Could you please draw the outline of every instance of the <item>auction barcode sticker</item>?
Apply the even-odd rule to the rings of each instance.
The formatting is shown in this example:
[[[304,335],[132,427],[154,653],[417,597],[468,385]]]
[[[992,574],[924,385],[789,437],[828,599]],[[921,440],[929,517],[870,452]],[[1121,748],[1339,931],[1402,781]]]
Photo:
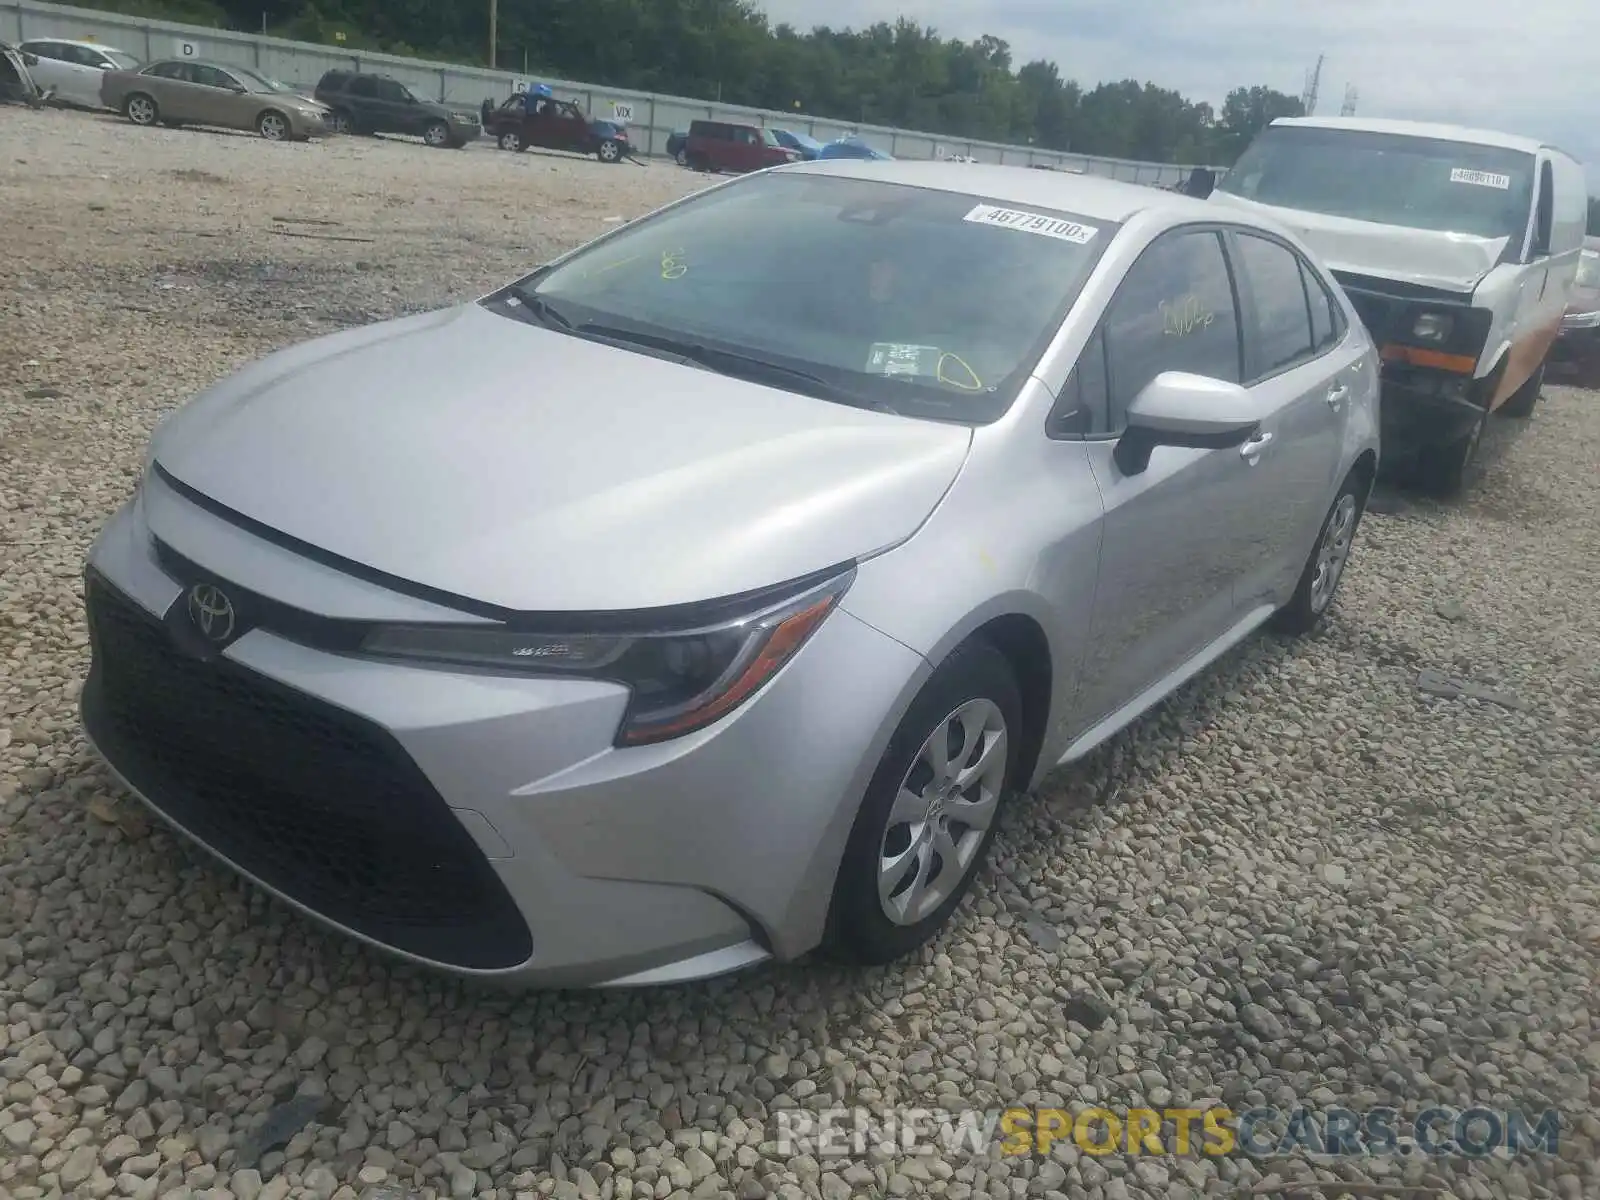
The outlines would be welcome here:
[[[1461,168],[1453,168],[1450,174],[1450,181],[1454,183],[1463,183],[1493,188],[1500,190],[1509,190],[1512,179],[1508,175]]]
[[[1060,218],[984,204],[978,204],[962,218],[968,222],[1024,231],[1082,245],[1092,241],[1098,229]]]

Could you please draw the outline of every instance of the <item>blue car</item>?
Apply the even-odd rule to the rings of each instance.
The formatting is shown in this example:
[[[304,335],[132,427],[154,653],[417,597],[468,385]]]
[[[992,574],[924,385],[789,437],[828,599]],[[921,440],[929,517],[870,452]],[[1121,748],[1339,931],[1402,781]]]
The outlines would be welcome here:
[[[803,161],[810,161],[818,158],[823,148],[823,144],[807,135],[780,128],[774,128],[770,131],[781,146],[799,152]]]
[[[822,146],[817,155],[818,159],[858,159],[884,161],[892,161],[892,156],[873,147],[858,137],[848,136]]]

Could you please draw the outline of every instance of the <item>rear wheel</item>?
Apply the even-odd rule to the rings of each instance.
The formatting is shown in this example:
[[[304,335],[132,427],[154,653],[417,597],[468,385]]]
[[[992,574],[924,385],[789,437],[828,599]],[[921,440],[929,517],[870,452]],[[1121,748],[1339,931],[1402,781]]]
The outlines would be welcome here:
[[[597,150],[597,156],[600,161],[606,163],[619,163],[623,157],[621,144],[615,140],[609,138],[602,141]]]
[[[329,128],[335,133],[346,135],[354,132],[354,123],[349,113],[342,110],[333,110],[328,119]]]
[[[256,123],[257,131],[262,138],[272,141],[283,141],[289,139],[292,131],[288,119],[281,113],[276,110],[268,110],[260,114]]]
[[[904,956],[934,936],[956,910],[985,859],[1014,770],[1022,722],[1022,704],[1014,675],[1006,658],[986,642],[972,641],[959,648],[932,673],[896,729],[868,786],[842,858],[830,908],[826,944],[831,954],[861,964],[885,963]]]
[[[1370,486],[1363,476],[1352,473],[1331,505],[1290,601],[1274,615],[1273,626],[1277,631],[1293,636],[1305,634],[1319,623],[1330,607],[1348,561]]]
[[[446,148],[450,141],[450,132],[446,123],[442,121],[436,121],[428,125],[424,130],[423,137],[426,144],[435,148]]]
[[[131,122],[137,125],[147,127],[158,123],[161,118],[159,107],[153,97],[143,93],[135,93],[127,98],[124,103],[124,113]]]
[[[520,152],[525,148],[520,134],[514,131],[508,131],[500,134],[497,143],[500,150],[512,152]]]
[[[1546,364],[1542,362],[1528,380],[1510,396],[1500,410],[1503,415],[1511,418],[1524,419],[1532,416],[1537,402],[1542,392],[1546,369]]]

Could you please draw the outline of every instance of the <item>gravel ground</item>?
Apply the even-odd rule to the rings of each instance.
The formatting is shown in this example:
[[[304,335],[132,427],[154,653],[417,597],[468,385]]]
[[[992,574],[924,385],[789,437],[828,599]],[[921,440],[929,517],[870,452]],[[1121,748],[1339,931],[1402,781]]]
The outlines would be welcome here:
[[[1320,635],[1295,646],[1258,637],[1112,745],[1011,811],[989,872],[953,932],[915,962],[859,975],[800,963],[667,992],[503,995],[402,968],[294,917],[148,823],[95,763],[76,729],[75,696],[87,660],[79,597],[81,555],[98,525],[131,490],[147,433],[164,411],[245,361],[304,336],[476,295],[554,251],[698,185],[681,171],[370,141],[300,147],[200,132],[139,131],[111,119],[0,108],[0,1026],[0,1196],[466,1197],[1067,1196],[1112,1200],[1234,1194],[1266,1176],[1439,1184],[1455,1197],[1600,1197],[1600,842],[1595,781],[1600,775],[1600,400],[1553,387],[1531,424],[1497,427],[1484,480],[1452,507],[1389,495],[1364,525],[1340,604]],[[1389,1157],[1328,1168],[1298,1160],[1090,1157],[1064,1141],[1047,1158],[792,1155],[773,1141],[780,1108],[1217,1103],[1562,1109],[1560,1155],[1479,1162]],[[1428,695],[1416,685],[1423,668],[1499,691],[1488,697]]]

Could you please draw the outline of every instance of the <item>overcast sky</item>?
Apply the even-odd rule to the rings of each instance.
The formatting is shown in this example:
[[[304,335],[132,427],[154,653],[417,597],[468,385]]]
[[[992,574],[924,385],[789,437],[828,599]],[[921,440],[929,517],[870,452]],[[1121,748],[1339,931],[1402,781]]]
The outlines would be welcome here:
[[[1359,115],[1446,121],[1484,126],[1550,139],[1587,164],[1592,191],[1600,192],[1600,4],[1593,0],[1299,0],[807,0],[759,0],[773,23],[857,27],[906,15],[946,36],[969,40],[987,32],[1010,42],[1015,67],[1034,58],[1054,59],[1065,76],[1086,86],[1126,78],[1155,83],[1217,106],[1234,86],[1264,84],[1298,96],[1319,53],[1325,54],[1317,113],[1338,114],[1348,84],[1357,87]]]

